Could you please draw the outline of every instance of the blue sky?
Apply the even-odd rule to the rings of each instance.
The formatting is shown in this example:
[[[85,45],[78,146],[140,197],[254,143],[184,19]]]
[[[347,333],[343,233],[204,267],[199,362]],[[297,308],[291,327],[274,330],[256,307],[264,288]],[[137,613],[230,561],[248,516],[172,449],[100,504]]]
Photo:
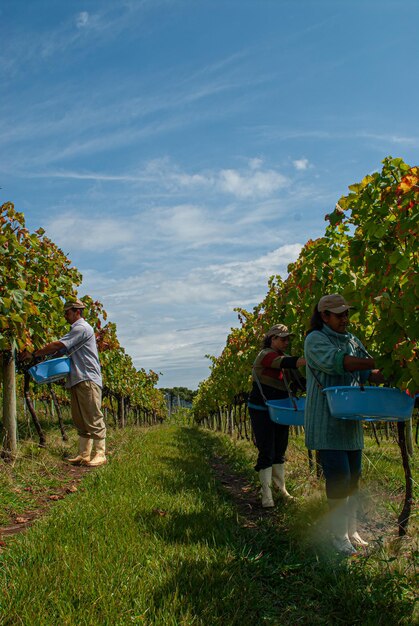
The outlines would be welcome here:
[[[219,355],[231,326],[238,325],[234,306],[250,309],[266,295],[268,277],[276,272],[285,277],[287,264],[296,258],[303,243],[324,233],[324,218],[349,185],[378,168],[385,155],[400,156],[410,164],[418,164],[419,130],[418,112],[419,4],[416,0],[129,0],[125,1],[3,0],[0,10],[2,44],[0,52],[0,171],[1,201],[10,200],[25,214],[29,228],[45,227],[49,236],[66,252],[85,277],[80,292],[101,300],[118,329],[119,338],[136,365],[163,373],[159,385],[194,387],[209,374],[206,354]]]

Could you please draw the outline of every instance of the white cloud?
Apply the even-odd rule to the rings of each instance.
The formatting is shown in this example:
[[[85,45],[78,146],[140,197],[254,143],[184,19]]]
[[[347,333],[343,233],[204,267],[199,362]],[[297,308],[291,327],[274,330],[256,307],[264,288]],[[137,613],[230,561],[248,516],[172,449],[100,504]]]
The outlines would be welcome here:
[[[288,184],[288,179],[281,173],[271,169],[261,171],[262,163],[261,159],[255,159],[249,162],[249,169],[240,170],[236,169],[222,169],[218,171],[204,172],[197,174],[183,174],[173,175],[172,179],[176,181],[181,186],[194,186],[211,187],[215,191],[229,194],[241,199],[246,198],[263,198],[271,195]]]
[[[45,226],[49,237],[65,250],[71,249],[91,253],[104,253],[113,251],[115,263],[122,265],[134,265],[139,262],[153,262],[159,267],[168,254],[176,255],[185,251],[205,247],[215,243],[220,244],[231,241],[233,234],[236,238],[240,234],[236,226],[221,216],[205,208],[190,204],[176,205],[172,207],[158,206],[149,207],[142,205],[138,206],[138,199],[135,205],[131,207],[131,215],[126,214],[118,218],[104,217],[100,214],[83,216],[83,207],[78,207],[78,212],[72,210],[70,202],[60,207],[51,207],[51,214],[60,211],[62,215],[48,220]],[[107,204],[102,208],[105,216],[113,201],[107,198]],[[89,199],[85,197],[86,213],[88,212]],[[96,205],[101,199],[95,198]]]
[[[282,246],[258,258],[248,261],[236,262],[232,262],[221,265],[210,265],[208,271],[213,273],[214,278],[218,278],[222,284],[230,285],[235,288],[241,288],[245,287],[252,289],[261,285],[265,285],[269,277],[274,274],[280,274],[284,278],[286,274],[286,269],[288,264],[296,260],[302,247],[300,243],[296,243]]]
[[[88,24],[89,20],[89,13],[85,11],[79,13],[76,17],[76,24],[77,28],[82,28],[86,26]]]
[[[102,281],[103,288],[106,293],[104,297],[114,305],[123,304],[125,312],[139,308],[149,307],[159,311],[165,311],[164,318],[168,312],[173,316],[175,311],[174,307],[183,307],[187,309],[192,307],[207,306],[224,300],[230,294],[231,286],[227,285],[220,285],[214,277],[207,274],[204,267],[178,276],[172,266],[161,270],[147,271],[139,275],[122,278],[115,283]],[[184,324],[183,318],[177,318],[177,323]]]
[[[83,250],[101,252],[113,249],[129,243],[133,241],[134,234],[130,229],[125,227],[121,221],[109,218],[97,219],[82,218],[82,217],[63,216],[52,220],[46,225],[47,235],[64,249]]]
[[[208,325],[192,327],[186,329],[166,328],[163,327],[158,336],[158,342],[151,340],[149,335],[144,335],[135,340],[132,345],[134,352],[138,355],[142,362],[149,362],[152,370],[158,362],[163,363],[171,368],[178,368],[187,366],[194,362],[202,361],[204,356],[203,351],[208,345],[214,346],[214,338],[217,338],[217,345],[225,339],[225,329],[223,325],[217,324],[206,324]]]
[[[197,187],[202,186],[209,185],[213,183],[213,178],[202,174],[191,174],[181,173],[179,174],[172,174],[169,178],[182,187]]]
[[[213,240],[215,235],[219,232],[219,224],[214,220],[209,219],[205,211],[196,206],[190,205],[181,205],[170,209],[164,212],[158,219],[159,226],[162,232],[177,240],[178,242],[185,241],[193,243],[201,243]]]
[[[308,169],[309,165],[309,163],[308,159],[304,158],[302,158],[293,161],[293,164],[296,170],[302,171]]]
[[[288,183],[288,179],[280,173],[273,170],[260,171],[245,173],[241,173],[236,170],[230,169],[220,171],[219,178],[219,185],[221,190],[232,194],[240,198],[261,198],[269,196],[281,188],[285,187]]]

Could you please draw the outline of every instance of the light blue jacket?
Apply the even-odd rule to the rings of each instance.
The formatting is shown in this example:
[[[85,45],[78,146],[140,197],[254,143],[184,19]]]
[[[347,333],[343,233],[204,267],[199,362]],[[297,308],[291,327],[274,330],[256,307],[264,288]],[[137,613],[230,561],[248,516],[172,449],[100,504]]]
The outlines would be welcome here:
[[[358,450],[364,447],[362,422],[344,420],[332,417],[329,410],[326,396],[318,386],[319,381],[324,388],[332,386],[349,386],[356,385],[353,375],[363,383],[367,381],[371,371],[362,371],[350,373],[344,370],[343,363],[345,355],[349,355],[365,358],[369,356],[362,344],[356,337],[349,333],[337,333],[324,324],[322,331],[313,331],[306,337],[304,349],[307,363],[306,373],[307,379],[307,396],[305,408],[305,440],[307,448],[313,450]]]

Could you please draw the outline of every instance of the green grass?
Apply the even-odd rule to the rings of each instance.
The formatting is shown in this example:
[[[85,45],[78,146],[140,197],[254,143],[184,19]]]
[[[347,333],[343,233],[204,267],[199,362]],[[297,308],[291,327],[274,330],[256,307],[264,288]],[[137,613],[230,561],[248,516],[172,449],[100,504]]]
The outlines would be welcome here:
[[[380,536],[366,555],[347,560],[338,557],[316,538],[321,530],[321,517],[325,510],[322,484],[309,472],[302,440],[293,440],[289,450],[288,487],[297,497],[295,503],[279,505],[275,514],[261,513],[255,528],[247,528],[237,514],[236,507],[215,478],[208,462],[213,455],[223,456],[234,470],[254,479],[254,448],[247,442],[235,442],[223,435],[175,425],[141,430],[110,431],[113,450],[109,464],[86,475],[82,489],[52,506],[48,514],[27,532],[13,538],[0,556],[2,594],[0,616],[1,625],[123,625],[130,624],[163,625],[235,625],[354,624],[367,625],[413,624],[415,557],[417,550],[414,540],[395,541],[395,517],[385,498],[387,481],[382,475],[381,464],[396,477],[391,481],[390,504],[401,503],[398,451],[390,447],[385,451],[369,446],[366,453],[372,461],[367,470],[367,498],[381,497],[380,504],[373,512],[367,506],[365,514],[375,518],[369,527],[375,532],[381,522]],[[52,464],[62,454],[59,443],[52,451],[42,451]],[[30,459],[21,458],[21,464],[30,466]]]

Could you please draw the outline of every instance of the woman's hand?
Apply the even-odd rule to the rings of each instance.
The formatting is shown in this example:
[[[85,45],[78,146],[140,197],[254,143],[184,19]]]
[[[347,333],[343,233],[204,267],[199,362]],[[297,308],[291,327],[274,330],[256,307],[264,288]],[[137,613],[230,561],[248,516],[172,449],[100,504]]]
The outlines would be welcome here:
[[[306,359],[302,357],[301,357],[297,360],[296,365],[297,368],[302,367],[306,365]]]

